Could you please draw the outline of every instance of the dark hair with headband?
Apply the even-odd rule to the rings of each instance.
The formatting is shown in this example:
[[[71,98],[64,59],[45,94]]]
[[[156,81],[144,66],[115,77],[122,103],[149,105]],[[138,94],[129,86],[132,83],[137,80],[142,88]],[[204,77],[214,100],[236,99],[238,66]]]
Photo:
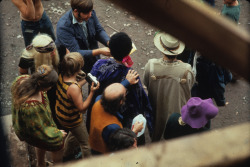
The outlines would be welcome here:
[[[33,73],[31,76],[23,77],[23,79],[18,80],[14,85],[13,83],[12,89],[11,87],[13,103],[15,108],[17,108],[29,98],[31,97],[40,91],[47,89],[54,85],[57,81],[58,79],[58,75],[56,71],[50,66],[46,65],[42,65],[38,67],[37,72]]]
[[[92,0],[71,0],[71,6],[72,10],[78,9],[77,10],[80,14],[81,12],[85,14],[87,14],[93,10],[93,4]]]

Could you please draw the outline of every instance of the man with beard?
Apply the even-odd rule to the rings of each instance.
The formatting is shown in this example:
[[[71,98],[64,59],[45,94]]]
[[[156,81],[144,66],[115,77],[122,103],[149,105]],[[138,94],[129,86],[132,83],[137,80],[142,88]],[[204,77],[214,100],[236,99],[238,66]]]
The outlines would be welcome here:
[[[114,140],[110,140],[110,136],[112,139],[112,134],[123,127],[121,121],[122,117],[118,111],[119,111],[120,107],[124,104],[126,97],[126,89],[122,84],[118,83],[113,83],[105,89],[100,100],[97,101],[94,105],[92,109],[91,116],[90,129],[89,138],[89,142],[92,150],[92,154],[98,154],[110,152],[110,148],[113,143],[115,143]],[[143,126],[143,122],[139,123],[138,121],[134,126],[132,130],[135,134],[136,134],[142,130]],[[112,143],[108,142],[110,141],[114,141]],[[135,138],[135,142],[136,144],[136,140]],[[131,147],[133,144],[132,142]]]

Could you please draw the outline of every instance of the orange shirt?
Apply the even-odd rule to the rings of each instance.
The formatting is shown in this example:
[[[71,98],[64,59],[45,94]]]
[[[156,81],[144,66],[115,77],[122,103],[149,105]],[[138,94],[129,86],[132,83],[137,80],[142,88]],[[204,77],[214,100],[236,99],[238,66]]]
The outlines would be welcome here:
[[[91,112],[90,133],[89,131],[89,143],[92,149],[99,152],[104,153],[110,152],[109,151],[105,142],[103,139],[102,134],[103,129],[107,126],[111,124],[116,124],[123,128],[123,127],[121,123],[116,116],[104,111],[104,109],[101,104],[101,99],[94,104],[94,105]]]

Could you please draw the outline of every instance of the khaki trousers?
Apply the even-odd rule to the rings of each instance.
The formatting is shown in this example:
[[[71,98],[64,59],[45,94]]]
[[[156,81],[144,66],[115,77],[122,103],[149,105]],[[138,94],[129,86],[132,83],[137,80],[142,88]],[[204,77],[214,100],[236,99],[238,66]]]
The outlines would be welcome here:
[[[65,140],[65,146],[64,153],[64,157],[66,157],[73,154],[74,153],[74,149],[79,143],[82,153],[83,157],[87,157],[91,156],[91,152],[89,143],[88,142],[88,135],[89,137],[86,127],[86,126],[83,121],[80,125],[74,128],[69,129],[69,133]]]

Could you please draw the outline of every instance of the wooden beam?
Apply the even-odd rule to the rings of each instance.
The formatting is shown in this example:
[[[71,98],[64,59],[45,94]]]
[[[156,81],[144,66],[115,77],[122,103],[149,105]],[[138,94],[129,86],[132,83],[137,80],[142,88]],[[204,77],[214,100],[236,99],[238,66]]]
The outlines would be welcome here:
[[[122,7],[138,16],[150,24],[166,32],[171,34],[184,42],[188,46],[201,52],[205,56],[217,63],[239,74],[249,81],[250,81],[250,35],[245,31],[241,29],[234,23],[218,14],[219,12],[205,4],[200,2],[200,0],[109,0],[109,1]]]
[[[121,152],[117,152],[113,155],[109,155],[99,156],[67,164],[57,165],[60,167],[91,167],[89,166],[98,167],[166,167],[164,166],[178,167],[182,166],[189,167],[208,166],[219,167],[246,166],[250,159],[250,122],[246,123],[221,129],[218,129],[196,135],[191,135],[187,137],[179,138],[175,140],[171,140],[149,145],[145,147],[141,147],[137,150],[131,149]]]

